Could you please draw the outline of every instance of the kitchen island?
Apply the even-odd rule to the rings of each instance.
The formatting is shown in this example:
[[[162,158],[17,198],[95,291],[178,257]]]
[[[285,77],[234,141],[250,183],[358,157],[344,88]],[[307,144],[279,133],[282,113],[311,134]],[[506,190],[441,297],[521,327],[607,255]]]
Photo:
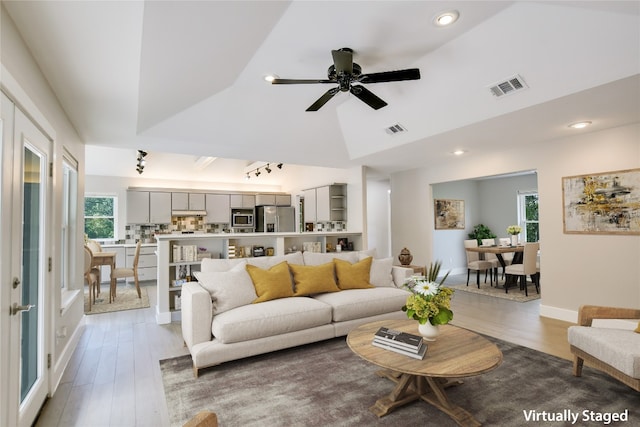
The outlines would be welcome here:
[[[184,276],[189,277],[192,271],[198,271],[201,261],[201,256],[216,258],[229,258],[241,253],[247,253],[247,248],[259,247],[266,251],[272,248],[274,256],[280,256],[291,252],[302,251],[304,247],[313,247],[315,251],[326,252],[327,247],[335,248],[338,241],[349,241],[353,246],[353,250],[362,250],[362,232],[334,231],[335,232],[239,233],[204,233],[182,234],[156,234],[157,246],[157,297],[156,320],[158,324],[165,324],[180,320],[180,285],[175,285],[175,280],[179,280]],[[187,251],[173,253],[176,247],[187,248]]]

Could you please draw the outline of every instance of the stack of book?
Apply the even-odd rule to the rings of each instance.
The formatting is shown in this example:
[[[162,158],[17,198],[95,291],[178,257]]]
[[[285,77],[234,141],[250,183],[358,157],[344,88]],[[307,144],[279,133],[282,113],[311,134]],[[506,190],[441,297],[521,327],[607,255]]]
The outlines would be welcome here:
[[[402,354],[416,359],[423,360],[427,350],[427,345],[420,336],[407,333],[391,329],[382,326],[375,334],[372,345]]]

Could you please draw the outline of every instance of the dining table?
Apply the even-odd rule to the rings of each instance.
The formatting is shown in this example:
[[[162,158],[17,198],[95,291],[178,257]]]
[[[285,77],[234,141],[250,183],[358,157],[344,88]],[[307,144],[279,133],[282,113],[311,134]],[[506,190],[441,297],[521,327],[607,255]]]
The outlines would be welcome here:
[[[111,277],[110,279],[109,302],[111,303],[115,297],[115,290],[116,280],[111,273],[113,272],[116,267],[116,252],[95,252],[93,255],[93,262],[94,266],[100,267],[105,265],[110,267],[110,273]],[[98,284],[98,290],[100,287],[99,282]]]
[[[518,245],[514,246],[510,245],[481,245],[476,247],[470,247],[464,248],[468,251],[482,253],[491,253],[495,255],[503,269],[506,267],[506,263],[502,255],[506,253],[514,253],[511,264],[522,264],[523,262],[524,245]],[[507,275],[505,279],[505,288],[517,285],[517,277],[515,276]]]

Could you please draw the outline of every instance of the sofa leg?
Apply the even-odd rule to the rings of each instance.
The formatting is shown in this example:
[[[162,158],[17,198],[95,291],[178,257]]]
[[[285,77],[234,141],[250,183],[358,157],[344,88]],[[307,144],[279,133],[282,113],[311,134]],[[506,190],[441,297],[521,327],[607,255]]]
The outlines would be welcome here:
[[[199,372],[198,368],[197,368],[194,364],[193,369],[194,378],[198,378]]]
[[[576,355],[574,355],[573,366],[573,375],[577,377],[581,377],[582,371],[584,360]]]

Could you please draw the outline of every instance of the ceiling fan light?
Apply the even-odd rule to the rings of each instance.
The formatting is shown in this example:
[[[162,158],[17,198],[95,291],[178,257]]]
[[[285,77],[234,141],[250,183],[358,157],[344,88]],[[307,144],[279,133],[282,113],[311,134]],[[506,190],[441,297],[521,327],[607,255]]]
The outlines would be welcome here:
[[[278,76],[274,74],[268,74],[263,77],[266,82],[271,83],[276,79],[278,78]]]
[[[456,10],[449,11],[443,12],[435,16],[433,21],[436,26],[442,27],[450,25],[454,23],[459,17],[459,12]]]
[[[464,150],[459,149],[452,152],[452,153],[457,156],[463,155],[466,151]]]

